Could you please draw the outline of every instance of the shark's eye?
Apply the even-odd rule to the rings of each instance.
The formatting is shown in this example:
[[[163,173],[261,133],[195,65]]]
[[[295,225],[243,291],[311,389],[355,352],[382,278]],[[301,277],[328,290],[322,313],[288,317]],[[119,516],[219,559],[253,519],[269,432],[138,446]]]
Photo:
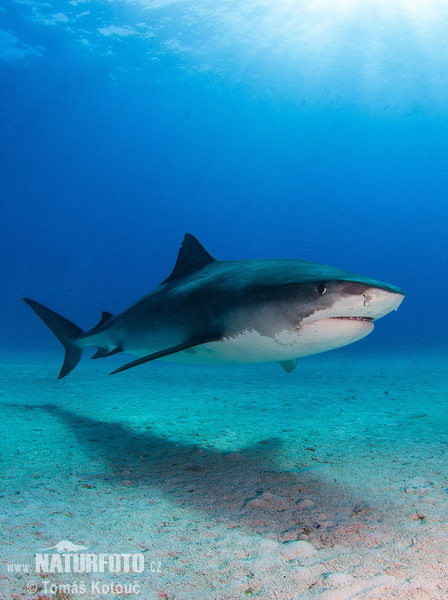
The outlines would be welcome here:
[[[322,295],[326,293],[326,286],[323,284],[319,284],[317,287],[317,291]]]

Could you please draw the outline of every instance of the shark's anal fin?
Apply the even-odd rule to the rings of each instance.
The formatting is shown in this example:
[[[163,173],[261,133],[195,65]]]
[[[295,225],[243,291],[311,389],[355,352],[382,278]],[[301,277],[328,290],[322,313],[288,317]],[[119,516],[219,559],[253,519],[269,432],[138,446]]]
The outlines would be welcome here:
[[[147,362],[186,350],[201,345],[212,342],[220,341],[223,337],[215,333],[211,334],[207,334],[199,336],[181,344],[162,350],[153,353],[130,362],[116,369],[110,373],[112,375],[126,370]]]
[[[123,349],[120,345],[110,350],[107,348],[100,347],[98,348],[96,353],[91,357],[91,359],[95,359],[108,357],[114,355],[123,351]]]
[[[287,373],[289,373],[293,372],[296,368],[298,363],[298,359],[297,358],[284,361],[279,361],[279,363]]]

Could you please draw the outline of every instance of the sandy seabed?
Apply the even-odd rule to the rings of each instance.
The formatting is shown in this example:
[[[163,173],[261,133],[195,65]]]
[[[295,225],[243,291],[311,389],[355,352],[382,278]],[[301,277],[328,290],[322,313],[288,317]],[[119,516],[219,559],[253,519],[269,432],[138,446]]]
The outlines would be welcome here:
[[[297,370],[288,376],[277,364],[198,367],[156,362],[110,377],[109,371],[126,361],[125,357],[83,362],[67,379],[55,381],[60,365],[60,354],[3,356],[0,364],[1,448],[1,534],[0,599],[111,600],[236,600],[246,598],[276,600],[448,599],[448,352],[435,351],[371,354],[363,353],[340,351],[300,360]],[[49,573],[35,563],[38,553],[49,559]],[[85,572],[85,560],[93,571],[102,559],[101,572]],[[64,540],[81,547],[72,552],[60,542]]]

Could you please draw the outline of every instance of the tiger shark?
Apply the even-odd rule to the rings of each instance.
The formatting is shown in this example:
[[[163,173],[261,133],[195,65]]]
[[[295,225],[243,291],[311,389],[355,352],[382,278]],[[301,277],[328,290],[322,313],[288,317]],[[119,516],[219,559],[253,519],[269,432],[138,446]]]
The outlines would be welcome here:
[[[338,348],[360,340],[373,330],[375,321],[399,307],[406,294],[398,287],[322,264],[294,259],[216,260],[193,235],[187,233],[184,237],[173,271],[158,287],[115,316],[103,311],[100,322],[87,332],[52,310],[29,298],[22,298],[45,323],[65,347],[65,357],[58,378],[63,378],[77,366],[86,347],[95,346],[97,350],[92,359],[104,358],[122,352],[133,354],[138,358],[114,370],[114,374],[156,359],[198,364],[279,362],[288,373],[296,368],[298,358]]]

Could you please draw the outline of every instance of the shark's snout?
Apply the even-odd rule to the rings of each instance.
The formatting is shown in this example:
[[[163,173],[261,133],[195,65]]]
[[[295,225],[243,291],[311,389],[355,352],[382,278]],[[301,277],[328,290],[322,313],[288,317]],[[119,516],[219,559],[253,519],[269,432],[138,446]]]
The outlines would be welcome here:
[[[332,319],[355,320],[367,322],[372,322],[386,315],[399,307],[405,296],[403,292],[397,287],[397,291],[386,284],[382,286],[350,281],[336,281],[328,284],[328,300],[316,307],[309,317],[304,319],[303,324],[330,318]]]
[[[363,300],[363,310],[361,316],[370,317],[373,321],[386,315],[390,312],[397,309],[402,302],[405,296],[404,292],[392,291],[377,287],[370,287],[362,294]]]

